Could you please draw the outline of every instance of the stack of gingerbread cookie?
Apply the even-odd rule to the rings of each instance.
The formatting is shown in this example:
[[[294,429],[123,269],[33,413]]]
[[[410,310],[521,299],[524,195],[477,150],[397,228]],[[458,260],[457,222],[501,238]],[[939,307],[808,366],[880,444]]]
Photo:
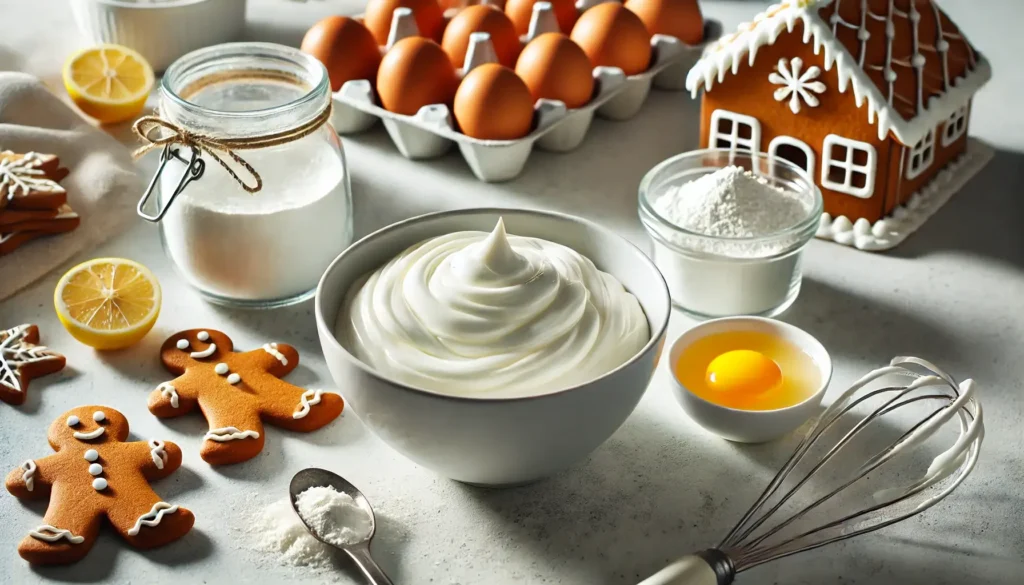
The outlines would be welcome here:
[[[69,174],[68,170],[61,167],[58,156],[35,153],[19,154],[8,151],[0,151],[0,256],[11,253],[23,244],[40,237],[70,232],[80,225],[80,218],[67,203],[67,191],[58,183]]]

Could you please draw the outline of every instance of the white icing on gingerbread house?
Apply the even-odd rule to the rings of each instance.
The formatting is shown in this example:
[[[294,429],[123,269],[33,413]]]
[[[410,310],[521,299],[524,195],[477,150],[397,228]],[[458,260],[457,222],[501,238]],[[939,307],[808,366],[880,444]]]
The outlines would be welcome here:
[[[968,121],[973,96],[991,78],[991,68],[934,0],[788,0],[772,7],[709,47],[687,77],[687,88],[695,95],[703,89],[702,138],[703,146],[760,151],[771,159],[784,158],[805,169],[823,191],[826,215],[852,224],[862,219],[872,224],[891,216],[938,177],[942,169],[966,157]],[[857,247],[884,248],[876,243]]]

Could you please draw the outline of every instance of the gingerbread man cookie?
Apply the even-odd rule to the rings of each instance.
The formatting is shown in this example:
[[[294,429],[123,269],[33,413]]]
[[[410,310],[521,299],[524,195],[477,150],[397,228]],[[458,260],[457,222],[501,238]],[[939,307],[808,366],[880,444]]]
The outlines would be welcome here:
[[[6,488],[12,495],[24,499],[49,499],[49,504],[41,525],[30,531],[18,547],[19,554],[32,564],[64,564],[78,561],[88,553],[97,537],[104,516],[118,533],[136,548],[152,548],[169,543],[185,535],[194,525],[194,515],[187,509],[164,502],[150,487],[149,482],[168,476],[181,465],[182,453],[176,444],[157,440],[125,442],[129,434],[129,424],[120,412],[106,406],[82,406],[66,412],[50,426],[49,443],[57,453],[40,459],[28,459],[6,477]]]
[[[28,384],[33,378],[54,373],[63,369],[67,363],[65,357],[39,344],[39,331],[35,325],[25,324],[6,330],[0,330],[0,400],[17,405],[25,403]]]
[[[261,452],[265,439],[263,421],[293,431],[309,432],[323,427],[341,414],[344,404],[339,395],[301,388],[280,380],[297,366],[299,357],[295,348],[285,344],[269,343],[256,350],[235,353],[231,339],[225,334],[211,329],[195,329],[177,333],[166,340],[161,349],[161,359],[166,368],[180,377],[161,384],[150,395],[148,409],[158,417],[165,418],[183,415],[199,407],[211,427],[204,437],[200,453],[203,459],[212,464],[231,464],[251,459]]]

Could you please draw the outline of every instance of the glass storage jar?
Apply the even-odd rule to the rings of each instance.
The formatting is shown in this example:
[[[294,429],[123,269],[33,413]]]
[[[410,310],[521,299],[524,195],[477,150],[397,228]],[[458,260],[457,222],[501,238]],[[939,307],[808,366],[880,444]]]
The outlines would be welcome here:
[[[776,159],[763,154],[712,148],[687,152],[670,158],[656,166],[643,178],[639,190],[639,216],[653,243],[653,259],[667,281],[673,304],[693,318],[704,319],[743,315],[770,317],[780,314],[797,299],[802,281],[801,254],[815,234],[823,209],[822,193],[804,170],[781,158]],[[686,196],[681,187],[704,176],[733,165],[760,177],[768,186],[784,191],[802,204],[804,215],[799,221],[775,233],[749,237],[714,236],[691,231],[673,221],[662,212],[657,202],[662,197],[672,198]]]
[[[192,138],[164,146],[163,165],[153,183],[159,185],[159,215],[147,216],[143,211],[145,197],[138,208],[141,216],[160,222],[164,249],[181,275],[211,302],[237,306],[270,307],[289,305],[311,297],[325,268],[353,241],[352,208],[350,180],[341,143],[329,122],[331,95],[328,74],[320,62],[296,49],[267,43],[230,43],[194,51],[170,65],[162,81],[159,117],[167,123],[160,131]],[[263,186],[256,192],[247,192],[242,183],[254,188],[258,174]],[[245,146],[217,148],[225,143]]]

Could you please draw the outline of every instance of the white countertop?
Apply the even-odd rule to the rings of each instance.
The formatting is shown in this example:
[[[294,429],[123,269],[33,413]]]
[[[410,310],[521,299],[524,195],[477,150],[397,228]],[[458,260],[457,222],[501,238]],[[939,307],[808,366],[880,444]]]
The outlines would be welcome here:
[[[63,267],[0,306],[0,326],[29,322],[40,325],[44,342],[67,355],[69,366],[64,373],[35,381],[24,407],[0,406],[0,469],[13,469],[22,459],[47,455],[46,430],[51,421],[73,405],[92,403],[112,405],[127,415],[137,436],[174,440],[186,451],[183,468],[155,487],[166,500],[188,506],[198,518],[192,534],[168,547],[140,554],[105,532],[86,560],[67,568],[32,569],[14,552],[17,543],[45,509],[0,493],[0,584],[70,581],[125,583],[251,583],[362,582],[347,573],[314,577],[300,570],[278,568],[245,549],[243,509],[280,499],[293,472],[310,465],[328,467],[360,486],[382,515],[373,549],[382,566],[401,584],[634,584],[678,555],[715,545],[757,495],[791,449],[793,439],[762,446],[735,446],[704,433],[685,417],[669,393],[669,373],[663,362],[640,406],[620,430],[585,462],[544,482],[513,490],[489,491],[449,482],[413,465],[369,434],[351,412],[324,430],[304,436],[269,428],[265,451],[253,462],[214,470],[197,456],[205,421],[198,415],[161,423],[146,411],[147,392],[167,377],[156,355],[164,337],[183,328],[211,326],[229,332],[240,349],[277,339],[297,346],[304,364],[288,378],[300,384],[331,384],[318,349],[311,303],[269,313],[228,310],[207,305],[177,277],[161,250],[156,227],[141,221],[100,248],[83,252],[75,261],[106,255],[134,258],[155,270],[164,289],[163,312],[155,329],[138,347],[100,355],[72,340],[56,320],[50,299]],[[825,344],[835,360],[834,392],[895,355],[912,354],[931,359],[958,378],[974,377],[981,386],[988,428],[980,466],[955,495],[917,519],[867,536],[757,568],[740,576],[740,584],[1017,584],[1024,573],[1024,454],[1024,380],[1020,348],[1024,333],[1024,155],[1023,77],[1019,60],[1024,44],[1019,28],[1024,6],[1017,0],[945,0],[941,3],[993,63],[995,78],[976,99],[971,132],[1000,149],[994,161],[917,234],[892,253],[878,256],[815,240],[807,252],[802,296],[783,318],[808,330]],[[668,156],[694,147],[697,117],[687,94],[656,92],[638,117],[623,124],[597,120],[581,149],[569,154],[534,153],[521,179],[491,186],[476,181],[457,152],[431,163],[404,161],[381,129],[345,140],[354,179],[357,232],[361,235],[399,219],[430,211],[484,205],[534,207],[576,213],[598,221],[647,247],[636,213],[636,186],[647,169]],[[33,72],[54,83],[64,56],[81,43],[63,1],[0,0],[0,68]],[[296,44],[310,23],[331,12],[358,12],[356,2],[250,0],[250,38]],[[765,6],[765,2],[704,0],[705,13],[731,28]],[[670,340],[693,323],[675,314]]]

